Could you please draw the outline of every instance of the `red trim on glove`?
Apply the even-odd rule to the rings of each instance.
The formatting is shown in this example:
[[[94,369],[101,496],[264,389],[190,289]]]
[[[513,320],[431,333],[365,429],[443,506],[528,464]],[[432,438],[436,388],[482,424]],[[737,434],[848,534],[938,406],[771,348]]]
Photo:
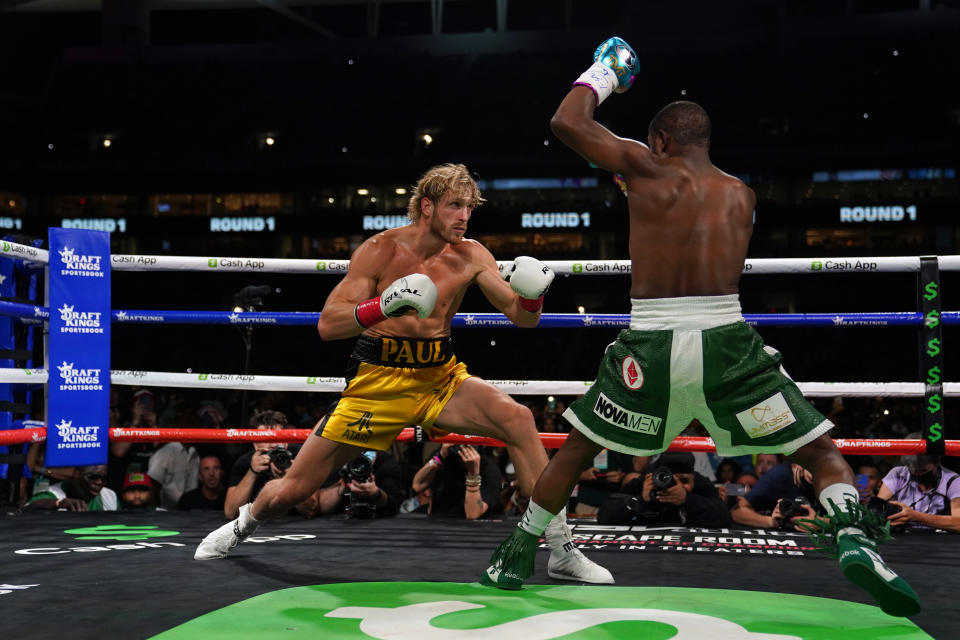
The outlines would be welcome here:
[[[544,296],[543,295],[536,299],[531,299],[520,296],[518,296],[519,300],[519,305],[525,310],[534,314],[542,309]]]
[[[355,309],[355,317],[359,325],[365,329],[388,318],[382,311],[381,306],[380,297],[378,296],[358,304]]]

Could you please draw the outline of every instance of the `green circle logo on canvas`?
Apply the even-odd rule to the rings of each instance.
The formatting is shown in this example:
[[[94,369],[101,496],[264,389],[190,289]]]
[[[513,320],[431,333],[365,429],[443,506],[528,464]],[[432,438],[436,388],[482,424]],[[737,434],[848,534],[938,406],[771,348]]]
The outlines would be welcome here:
[[[207,614],[159,635],[153,640],[184,640],[198,638],[264,639],[300,635],[328,640],[380,639],[401,640],[506,640],[516,638],[524,640],[643,638],[647,640],[824,640],[842,637],[846,640],[872,640],[876,638],[931,639],[908,619],[890,617],[873,606],[837,600],[795,595],[729,590],[641,587],[529,586],[515,593],[474,584],[446,583],[379,582],[321,585],[286,589],[258,596]]]

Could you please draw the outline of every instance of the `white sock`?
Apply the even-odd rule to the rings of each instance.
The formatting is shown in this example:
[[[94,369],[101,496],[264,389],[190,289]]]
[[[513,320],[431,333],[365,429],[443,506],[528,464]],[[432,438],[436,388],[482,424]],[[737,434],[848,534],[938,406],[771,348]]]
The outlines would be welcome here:
[[[855,487],[849,484],[841,483],[835,483],[823,489],[819,496],[819,500],[826,510],[829,515],[833,515],[835,511],[848,512],[847,500],[851,500],[856,503],[859,503],[859,494]]]
[[[531,499],[522,519],[518,526],[523,530],[533,535],[540,536],[556,515],[552,514],[538,505]]]

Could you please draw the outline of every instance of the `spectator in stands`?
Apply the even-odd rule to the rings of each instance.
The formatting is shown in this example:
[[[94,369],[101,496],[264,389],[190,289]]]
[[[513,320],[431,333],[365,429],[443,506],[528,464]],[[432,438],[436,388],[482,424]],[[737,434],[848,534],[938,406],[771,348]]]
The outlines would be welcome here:
[[[835,426],[831,433],[831,437],[843,437],[852,435],[851,413],[847,410],[842,396],[837,396],[832,399],[830,409],[823,411],[825,417],[833,422]]]
[[[909,528],[926,529],[940,529],[960,533],[960,476],[941,465],[941,458],[937,455],[903,456],[903,465],[895,467],[884,477],[877,498],[889,501],[902,509],[888,518],[892,526],[905,525]],[[908,439],[920,439],[920,433],[908,434]]]
[[[717,461],[715,455],[704,452],[692,452],[695,462],[694,470],[712,482],[716,482],[715,467]],[[699,421],[693,420],[681,433],[682,436],[696,437],[709,437],[709,434]]]
[[[754,472],[759,479],[763,477],[766,472],[783,462],[783,457],[778,454],[768,454],[762,453],[756,455],[756,459],[754,465]]]
[[[725,458],[720,461],[716,470],[716,482],[724,484],[731,483],[735,483],[741,472],[740,465],[734,460],[730,458]]]
[[[620,490],[624,477],[634,471],[634,456],[604,449],[594,458],[592,466],[582,471],[576,489],[577,504],[574,509],[575,513],[585,515],[595,515],[603,502],[611,495]]]
[[[183,494],[178,503],[178,510],[208,510],[223,511],[227,489],[223,481],[223,470],[220,459],[216,456],[210,455],[201,458],[199,462],[199,469],[198,474],[199,486],[194,489]]]
[[[659,456],[642,477],[631,480],[620,493],[613,494],[604,501],[596,515],[599,524],[673,524],[689,526],[719,528],[732,526],[729,512],[709,479],[695,471],[695,457],[690,452],[668,452]]]
[[[313,494],[311,505],[303,510],[304,515],[311,516],[343,513],[352,518],[388,517],[396,514],[405,495],[401,464],[391,453],[368,450],[343,467],[332,472],[320,489]]]
[[[501,510],[500,495],[502,479],[499,469],[490,457],[482,454],[470,445],[457,445],[443,444],[437,455],[432,456],[417,472],[413,478],[412,487],[414,494],[422,495],[429,488],[429,503],[427,513],[468,519],[473,520],[497,514]]]
[[[861,502],[868,503],[872,498],[876,496],[879,490],[881,482],[881,476],[877,465],[872,462],[864,462],[858,465],[852,467],[856,469],[858,488],[861,492]],[[866,481],[862,488],[860,485],[861,477],[865,477]]]
[[[786,462],[775,466],[765,473],[745,495],[737,497],[736,505],[731,509],[730,514],[735,523],[756,528],[782,528],[790,530],[803,531],[795,525],[797,520],[814,517],[816,513],[813,506],[819,504],[812,482],[812,474],[798,465]],[[780,502],[784,499],[794,501],[798,506],[798,512],[787,519],[781,514]]]
[[[108,485],[120,490],[127,474],[131,472],[147,472],[150,459],[157,447],[155,442],[121,442],[111,440],[109,444],[108,467]],[[157,429],[156,397],[153,392],[145,388],[141,388],[134,393],[131,406],[130,421],[124,426],[135,429]],[[121,427],[119,408],[113,406],[110,413],[110,427]]]
[[[222,402],[208,398],[199,400],[196,405],[184,402],[181,410],[178,414],[175,426],[190,428],[196,427],[212,429],[219,429],[223,427],[227,412]],[[228,443],[197,443],[196,447],[199,457],[216,456],[222,461],[233,461],[247,451],[249,444],[240,442],[232,442]]]
[[[544,424],[548,418],[552,418],[555,424],[566,408],[565,403],[557,399],[553,396],[548,396],[542,408],[541,413]]]
[[[46,442],[31,443],[27,453],[27,464],[32,475],[33,482],[29,495],[32,496],[48,490],[51,485],[60,482],[71,479],[74,474],[74,467],[45,467],[45,458]]]
[[[289,443],[267,442],[253,442],[251,450],[239,457],[233,465],[224,503],[224,514],[229,519],[236,518],[242,505],[254,500],[267,482],[284,476],[289,468],[289,463],[299,450],[299,446],[289,446]],[[261,430],[277,430],[286,428],[287,418],[282,412],[267,410],[258,412],[251,417],[249,424],[251,428]],[[291,513],[311,514],[315,509],[314,495],[292,509]],[[287,450],[289,457],[281,452],[271,453],[275,449]],[[274,459],[282,461],[281,466],[277,465]]]
[[[156,509],[157,503],[153,484],[148,474],[141,472],[132,472],[126,475],[120,495],[122,511],[152,511]]]
[[[546,414],[543,418],[542,423],[539,430],[544,433],[555,433],[558,431],[557,418],[554,414]]]
[[[25,508],[44,509],[65,509],[69,511],[116,511],[118,507],[117,493],[105,486],[107,478],[107,465],[90,465],[89,466],[75,467],[73,475],[70,479],[51,485],[46,491],[35,494],[27,503]]]
[[[737,476],[736,483],[743,485],[749,490],[756,485],[759,479],[753,471],[748,470],[741,473]]]
[[[503,514],[510,516],[520,516],[525,512],[529,502],[529,496],[525,496],[521,493],[519,485],[516,479],[516,472],[515,465],[506,456],[501,469],[501,474],[503,481],[500,498]]]
[[[159,500],[159,507],[169,511],[176,510],[180,499],[183,494],[198,487],[199,455],[194,445],[185,445],[179,442],[169,442],[160,447],[150,458],[147,473],[158,486]]]

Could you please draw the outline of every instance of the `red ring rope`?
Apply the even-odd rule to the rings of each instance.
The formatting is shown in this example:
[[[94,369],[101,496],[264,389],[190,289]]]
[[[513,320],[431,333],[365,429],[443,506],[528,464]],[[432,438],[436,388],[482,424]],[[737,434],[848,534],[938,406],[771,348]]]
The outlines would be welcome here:
[[[257,430],[253,429],[209,429],[205,428],[187,429],[110,428],[110,440],[120,442],[258,442],[302,442],[309,437],[314,429]],[[926,452],[926,440],[840,439],[834,441],[843,454],[854,454],[916,455]],[[46,439],[46,428],[27,428],[0,432],[0,446],[29,442],[40,442]],[[668,449],[673,451],[716,451],[711,438],[682,436],[675,439]],[[435,441],[443,443],[466,443],[481,446],[504,446],[503,442],[491,438],[451,434]],[[539,433],[543,446],[552,449],[561,447],[568,434],[560,433]],[[946,455],[960,456],[960,440],[947,440]],[[398,436],[397,441],[408,442],[414,440],[414,430],[408,427]]]

